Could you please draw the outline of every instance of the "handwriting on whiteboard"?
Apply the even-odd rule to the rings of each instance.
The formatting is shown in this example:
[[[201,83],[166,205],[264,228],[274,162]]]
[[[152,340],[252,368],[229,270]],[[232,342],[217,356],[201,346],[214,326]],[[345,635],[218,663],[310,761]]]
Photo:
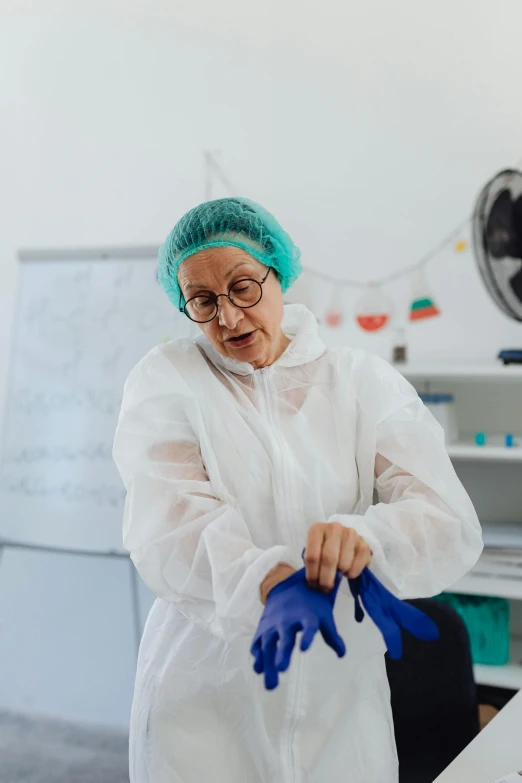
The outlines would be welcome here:
[[[121,395],[115,395],[112,391],[101,389],[79,389],[42,391],[22,388],[17,391],[17,395],[13,402],[13,408],[27,415],[49,416],[57,412],[61,414],[78,411],[89,411],[113,417],[119,411],[121,404]]]
[[[0,489],[13,495],[21,495],[28,498],[49,499],[59,499],[67,503],[83,503],[87,500],[92,501],[99,506],[109,506],[113,508],[123,508],[126,491],[121,486],[98,483],[91,486],[78,481],[67,481],[57,482],[47,481],[43,478],[24,476],[20,478],[11,476],[7,472],[0,476]]]
[[[155,258],[150,260],[44,261],[21,265],[19,306],[13,331],[14,338],[0,473],[0,535],[52,545],[96,549],[121,548],[121,528],[125,491],[111,455],[125,379],[137,362],[160,341],[192,335],[192,324],[168,300],[157,281]]]
[[[110,444],[102,442],[96,443],[86,443],[76,447],[65,444],[51,445],[45,444],[26,447],[15,450],[7,450],[4,459],[4,465],[17,464],[24,464],[28,465],[43,462],[72,462],[85,461],[89,462],[102,461],[112,462],[112,448]]]

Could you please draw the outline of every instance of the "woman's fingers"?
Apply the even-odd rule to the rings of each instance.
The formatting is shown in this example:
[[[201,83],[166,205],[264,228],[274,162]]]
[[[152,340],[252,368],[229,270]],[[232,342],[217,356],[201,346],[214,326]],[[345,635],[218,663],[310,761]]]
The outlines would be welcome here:
[[[306,578],[310,586],[314,588],[329,591],[334,588],[336,572],[339,571],[350,578],[356,578],[371,561],[372,554],[369,545],[357,533],[354,529],[345,527],[338,522],[330,523],[317,523],[311,526],[309,530],[304,558],[306,569]]]
[[[329,592],[333,589],[337,572],[339,566],[341,547],[343,539],[343,527],[336,523],[327,524],[321,555],[321,559],[319,571],[319,583],[318,585],[321,590]]]
[[[318,630],[318,626],[310,625],[305,627],[301,638],[300,649],[304,652],[308,650],[311,645],[316,634]]]
[[[276,667],[279,672],[283,672],[287,670],[289,666],[292,654],[296,641],[297,634],[302,628],[302,624],[295,624],[288,629],[279,632],[279,644],[275,660]]]
[[[321,632],[326,643],[329,646],[334,650],[339,657],[343,657],[347,651],[343,639],[339,634],[332,617],[331,623],[323,623],[321,627]]]
[[[352,562],[347,571],[342,571],[350,578],[357,578],[361,574],[365,567],[369,565],[371,561],[372,553],[368,543],[363,539],[357,536]]]
[[[342,574],[346,576],[353,564],[356,549],[359,538],[356,532],[351,528],[344,528],[338,567]]]
[[[277,632],[271,632],[268,637],[263,639],[263,667],[266,690],[272,690],[276,688],[278,684],[278,673],[275,661],[277,650],[278,636]]]
[[[318,586],[322,550],[326,532],[327,525],[324,523],[316,523],[309,528],[304,558],[306,570],[306,578],[309,585],[314,588]]]
[[[256,673],[259,674],[263,673],[264,669],[264,665],[263,652],[261,645],[260,645],[254,649],[252,653],[254,656],[254,664],[253,668]]]

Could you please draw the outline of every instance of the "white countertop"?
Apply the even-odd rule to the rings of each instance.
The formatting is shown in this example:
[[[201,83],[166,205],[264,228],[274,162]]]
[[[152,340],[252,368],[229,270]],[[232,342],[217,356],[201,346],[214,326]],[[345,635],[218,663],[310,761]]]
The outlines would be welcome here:
[[[513,698],[486,727],[443,772],[434,783],[493,783],[504,775],[522,770],[522,691],[519,691]]]

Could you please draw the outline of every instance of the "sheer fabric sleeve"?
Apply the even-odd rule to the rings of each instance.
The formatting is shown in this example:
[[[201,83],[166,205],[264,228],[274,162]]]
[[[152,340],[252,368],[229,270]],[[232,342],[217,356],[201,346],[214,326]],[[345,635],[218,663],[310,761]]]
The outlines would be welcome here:
[[[343,515],[331,518],[353,528],[371,545],[373,553],[372,568],[389,589],[401,598],[430,596],[450,587],[474,565],[483,549],[481,529],[473,506],[453,467],[446,450],[442,429],[422,403],[415,390],[390,366],[375,357],[366,357],[354,373],[354,382],[359,406],[360,426],[373,439],[375,483],[379,502],[360,515]]]
[[[212,486],[201,451],[201,441],[205,436],[196,400],[168,359],[157,351],[134,370],[127,382],[114,444],[113,454],[127,491],[123,528],[123,542],[145,583],[160,598],[175,602],[186,617],[207,627],[213,634],[228,639],[254,632],[262,610],[259,594],[260,583],[272,568],[280,562],[294,563],[291,552],[283,545],[264,550],[255,547],[247,526],[234,500],[222,486]]]

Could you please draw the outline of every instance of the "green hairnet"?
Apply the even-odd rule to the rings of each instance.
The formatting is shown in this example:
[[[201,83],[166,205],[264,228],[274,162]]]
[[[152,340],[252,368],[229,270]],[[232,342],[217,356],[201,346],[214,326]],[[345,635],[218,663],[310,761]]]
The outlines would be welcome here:
[[[241,248],[265,265],[274,268],[284,294],[301,273],[300,251],[274,217],[261,206],[245,198],[231,197],[205,202],[186,213],[176,224],[160,248],[158,256],[158,279],[171,302],[178,308],[183,302],[177,275],[179,266],[186,259],[205,248],[232,246]]]

